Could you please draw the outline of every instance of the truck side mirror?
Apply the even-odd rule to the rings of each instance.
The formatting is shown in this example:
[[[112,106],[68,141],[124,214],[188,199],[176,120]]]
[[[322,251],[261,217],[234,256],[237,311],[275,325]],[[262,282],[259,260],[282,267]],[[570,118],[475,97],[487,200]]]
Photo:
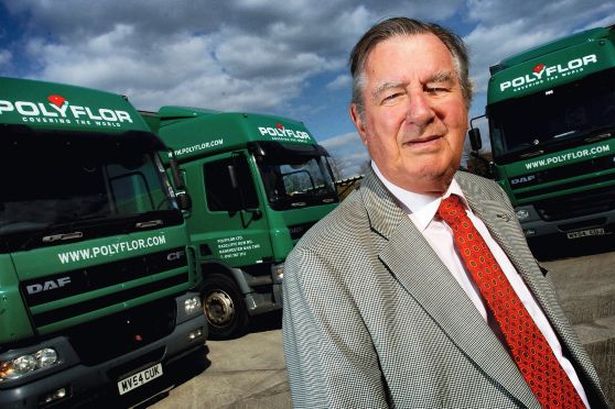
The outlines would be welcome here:
[[[174,186],[175,186],[175,192],[176,200],[180,210],[185,211],[189,211],[192,206],[192,202],[191,197],[187,191],[180,173],[177,162],[171,152],[169,156],[169,163]]]
[[[180,209],[181,210],[186,211],[190,210],[192,206],[192,202],[191,197],[185,188],[185,187],[181,186],[177,188],[175,193],[177,202]]]
[[[482,147],[482,141],[479,128],[472,128],[468,131],[468,135],[470,140],[472,150],[478,152]]]

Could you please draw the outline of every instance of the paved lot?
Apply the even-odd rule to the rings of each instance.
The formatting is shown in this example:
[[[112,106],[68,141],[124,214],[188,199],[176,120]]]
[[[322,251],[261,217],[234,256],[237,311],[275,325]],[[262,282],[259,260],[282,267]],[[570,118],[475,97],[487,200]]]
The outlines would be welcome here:
[[[167,396],[149,407],[156,409],[195,408],[238,409],[242,408],[271,409],[290,408],[291,404],[282,349],[282,340],[280,328],[280,314],[271,314],[259,323],[253,332],[239,339],[220,342],[208,341],[211,365],[197,376],[171,390]],[[549,270],[564,306],[568,312],[582,340],[596,364],[611,400],[615,401],[615,251],[605,253],[546,261],[540,263]],[[573,254],[565,250],[563,254]]]
[[[254,331],[238,339],[226,341],[207,341],[210,351],[208,355],[211,365],[199,375],[170,391],[169,396],[150,406],[155,409],[196,408],[237,409],[278,409],[291,407],[290,394],[282,349],[281,314],[270,314],[265,318],[266,322],[257,324]]]

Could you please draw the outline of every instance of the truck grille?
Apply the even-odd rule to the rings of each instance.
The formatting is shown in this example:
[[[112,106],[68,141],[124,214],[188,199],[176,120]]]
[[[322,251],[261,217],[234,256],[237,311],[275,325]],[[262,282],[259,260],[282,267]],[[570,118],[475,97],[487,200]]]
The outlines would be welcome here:
[[[157,274],[169,270],[187,266],[187,258],[184,248],[175,248],[119,261],[85,268],[25,281],[21,283],[22,294],[28,306],[32,307],[101,289],[106,287]],[[32,311],[32,319],[35,326],[40,327],[91,312],[145,295],[188,282],[189,278],[186,268],[178,274],[155,281],[150,281],[143,285],[130,288],[52,309],[41,311]]]
[[[175,318],[176,308],[174,299],[165,298],[165,299],[150,303],[75,327],[68,331],[68,336],[71,344],[79,356],[81,362],[86,365],[93,365],[121,355],[153,342],[171,333],[175,325]],[[160,351],[152,360],[160,359],[165,351]],[[101,345],[101,340],[104,340],[104,349]]]
[[[583,216],[607,211],[615,209],[615,187],[610,187],[592,190],[586,192],[540,201],[535,203],[535,207],[541,217],[547,221],[554,221],[567,218]]]

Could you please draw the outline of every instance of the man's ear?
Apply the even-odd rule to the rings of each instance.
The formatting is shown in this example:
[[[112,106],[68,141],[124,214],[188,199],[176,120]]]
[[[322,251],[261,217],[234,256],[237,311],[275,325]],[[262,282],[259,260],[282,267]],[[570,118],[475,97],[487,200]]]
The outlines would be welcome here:
[[[356,103],[352,103],[349,108],[349,114],[358,132],[363,144],[367,147],[367,141],[365,125]]]

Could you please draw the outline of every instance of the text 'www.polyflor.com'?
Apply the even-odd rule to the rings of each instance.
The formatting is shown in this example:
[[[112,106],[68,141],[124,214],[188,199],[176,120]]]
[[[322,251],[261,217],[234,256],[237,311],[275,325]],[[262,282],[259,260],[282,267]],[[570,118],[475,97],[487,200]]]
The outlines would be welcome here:
[[[552,164],[556,164],[566,162],[566,161],[588,157],[610,151],[610,145],[602,145],[586,149],[582,149],[574,152],[570,152],[563,154],[559,154],[526,163],[525,166],[527,170],[537,169],[544,166],[548,166]]]
[[[166,238],[163,234],[159,236],[156,236],[115,243],[89,247],[60,253],[58,253],[59,260],[63,264],[93,259],[102,256],[104,257],[138,250],[148,248],[160,246],[166,244]]]

